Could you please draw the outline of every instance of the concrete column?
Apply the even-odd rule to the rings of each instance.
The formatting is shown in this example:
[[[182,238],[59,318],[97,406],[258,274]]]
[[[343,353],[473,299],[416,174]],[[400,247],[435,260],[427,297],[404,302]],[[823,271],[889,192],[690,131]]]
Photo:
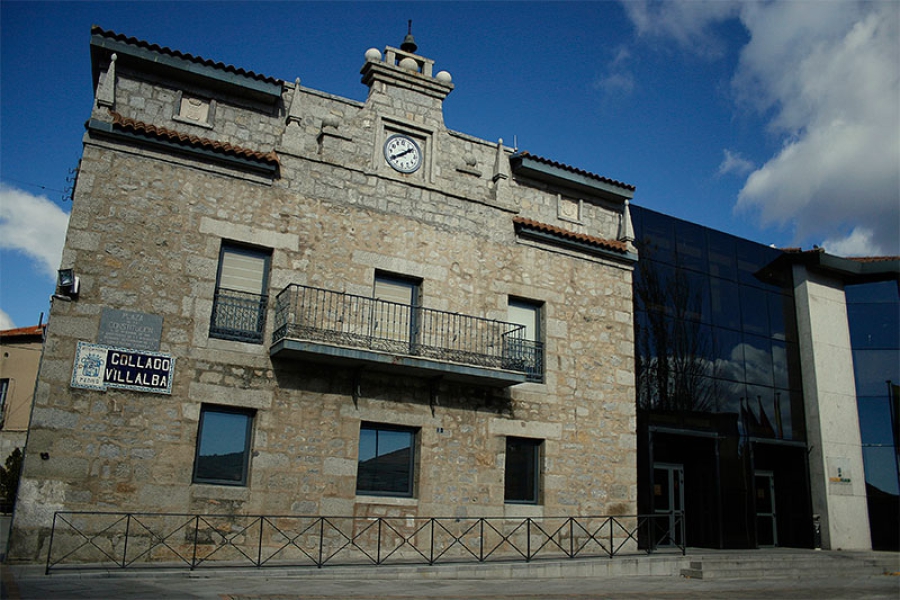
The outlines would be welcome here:
[[[821,516],[823,547],[829,549],[871,549],[864,471],[849,328],[843,285],[841,281],[808,271],[803,265],[795,265],[793,269],[805,408],[809,449],[809,459],[813,512]]]

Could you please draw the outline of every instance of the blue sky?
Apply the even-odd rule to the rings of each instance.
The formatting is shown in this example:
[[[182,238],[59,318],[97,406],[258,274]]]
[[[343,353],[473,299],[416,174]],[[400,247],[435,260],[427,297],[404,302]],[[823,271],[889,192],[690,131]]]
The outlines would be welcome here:
[[[839,255],[897,255],[900,209],[900,3],[891,1],[691,2],[275,2],[4,2],[0,9],[0,329],[33,325],[48,310],[70,205],[64,198],[70,169],[76,167],[92,99],[89,50],[90,25],[286,80],[362,102],[367,91],[359,76],[366,49],[400,45],[410,18],[420,54],[436,60],[436,70],[450,71],[456,88],[444,103],[445,123],[451,129],[508,145],[636,186],[636,204],[767,244],[810,247],[815,243]]]

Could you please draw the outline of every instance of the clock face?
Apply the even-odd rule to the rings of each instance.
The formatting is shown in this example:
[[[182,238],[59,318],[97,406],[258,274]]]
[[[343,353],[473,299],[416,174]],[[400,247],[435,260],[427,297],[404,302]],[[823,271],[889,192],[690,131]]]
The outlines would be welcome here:
[[[417,143],[411,138],[405,135],[396,134],[390,136],[386,141],[384,147],[384,155],[389,165],[399,172],[407,173],[411,173],[415,171],[421,166],[422,160],[422,153]]]

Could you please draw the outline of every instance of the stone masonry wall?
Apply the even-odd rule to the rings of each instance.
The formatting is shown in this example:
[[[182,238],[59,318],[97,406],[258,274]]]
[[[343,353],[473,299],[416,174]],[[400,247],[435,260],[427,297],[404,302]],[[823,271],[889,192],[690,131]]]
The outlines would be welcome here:
[[[300,102],[302,119],[285,124],[284,109],[243,119],[250,137],[224,129],[239,117],[218,118],[208,136],[279,154],[280,173],[273,179],[88,134],[62,262],[82,277],[79,300],[53,303],[16,520],[13,556],[21,560],[42,560],[53,510],[82,510],[317,515],[522,516],[635,513],[636,477],[631,270],[628,262],[577,254],[517,238],[512,221],[515,214],[597,237],[616,238],[620,215],[604,202],[586,201],[580,225],[558,219],[558,193],[508,178],[508,148],[445,130],[441,120],[416,117],[429,141],[429,165],[408,177],[389,170],[379,155],[384,123],[413,123],[403,113],[335,98],[286,84],[284,102]],[[347,370],[269,356],[274,312],[270,301],[264,343],[257,345],[208,337],[220,248],[224,239],[272,249],[269,298],[292,282],[369,296],[377,270],[420,278],[423,306],[505,321],[510,295],[542,302],[546,381],[493,390],[447,382],[438,384],[435,403],[427,380],[364,373],[354,402],[354,374]],[[111,390],[100,392],[69,387],[77,341],[96,341],[103,306],[163,316],[161,351],[176,357],[172,395]],[[247,487],[191,484],[201,405],[208,403],[256,409],[249,480]],[[402,500],[355,495],[359,428],[362,421],[418,427],[416,497]],[[537,506],[505,505],[503,479],[506,435],[544,439],[541,500]],[[175,102],[171,88],[121,77],[118,89],[131,117],[178,129],[165,105],[145,115],[149,101]],[[505,177],[494,179],[498,151]]]

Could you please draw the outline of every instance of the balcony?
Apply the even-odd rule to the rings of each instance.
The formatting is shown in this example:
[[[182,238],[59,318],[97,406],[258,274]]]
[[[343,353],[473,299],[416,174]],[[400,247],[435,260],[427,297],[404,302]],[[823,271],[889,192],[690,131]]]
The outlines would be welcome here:
[[[321,362],[352,368],[364,368],[430,378],[435,377],[493,387],[507,387],[533,379],[542,373],[542,345],[524,339],[524,326],[510,323],[396,303],[301,285],[292,284],[277,295],[275,306],[275,329],[270,353],[273,357]]]

